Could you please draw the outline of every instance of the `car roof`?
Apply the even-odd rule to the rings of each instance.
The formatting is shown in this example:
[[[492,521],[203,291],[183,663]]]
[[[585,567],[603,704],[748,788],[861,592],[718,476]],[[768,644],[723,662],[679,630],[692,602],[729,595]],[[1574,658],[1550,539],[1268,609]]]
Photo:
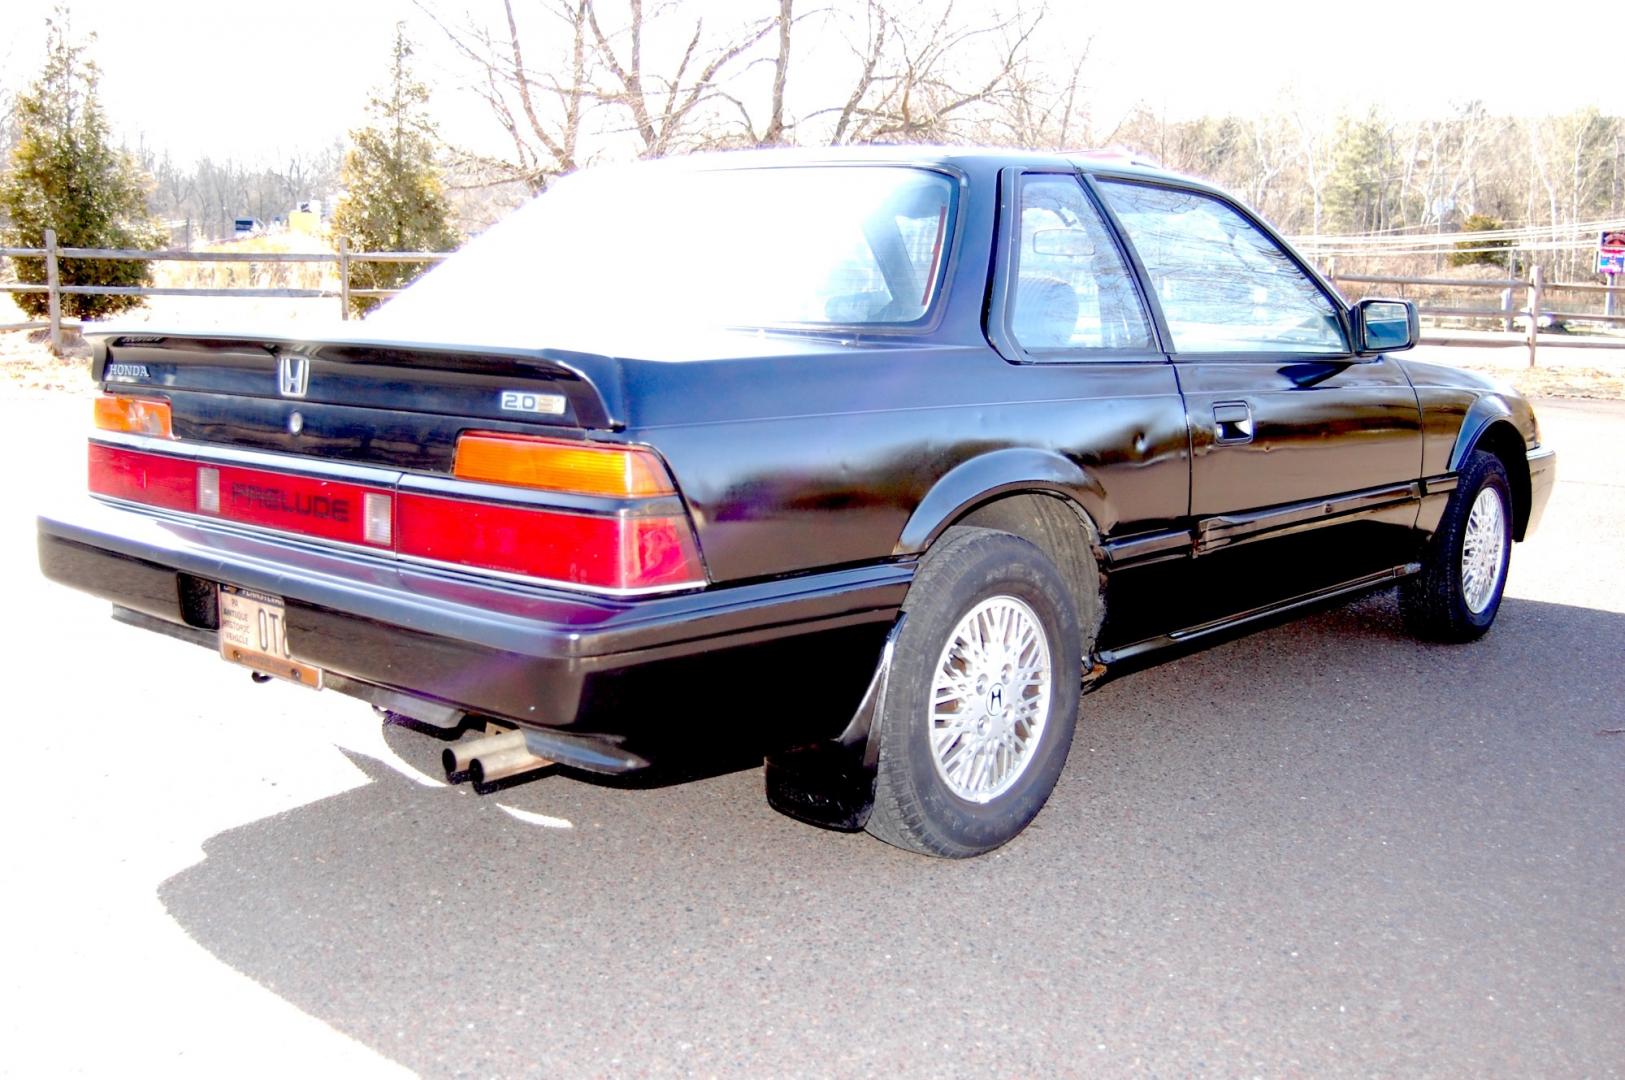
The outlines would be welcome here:
[[[650,167],[679,170],[716,170],[799,165],[890,164],[921,166],[949,166],[973,173],[1001,167],[1076,168],[1085,171],[1178,180],[1208,186],[1201,180],[1161,168],[1151,160],[1123,149],[1031,150],[1016,148],[942,145],[896,145],[887,144],[830,147],[749,149],[707,151],[637,163],[639,168]]]

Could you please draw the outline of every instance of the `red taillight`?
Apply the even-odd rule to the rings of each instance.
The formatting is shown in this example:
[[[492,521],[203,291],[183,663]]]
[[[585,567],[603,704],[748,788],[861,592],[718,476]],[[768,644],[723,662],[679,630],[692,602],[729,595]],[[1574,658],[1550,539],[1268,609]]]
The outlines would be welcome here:
[[[590,515],[409,493],[399,495],[397,550],[401,555],[614,591],[703,584],[704,574],[686,517],[676,516]]]
[[[89,486],[92,493],[171,510],[193,512],[228,521],[302,535],[386,549],[392,546],[391,492],[345,482],[244,467],[196,461],[91,442]]]
[[[453,474],[462,479],[567,493],[608,497],[624,509],[603,516],[402,494],[400,551],[404,554],[611,590],[633,590],[705,583],[693,532],[680,506],[675,513],[644,513],[677,493],[665,464],[656,452],[643,447],[583,443],[492,432],[467,432],[458,437]]]
[[[94,494],[180,511],[196,511],[197,466],[194,462],[164,455],[142,453],[91,442],[89,449],[89,488]]]
[[[401,491],[317,477],[185,458],[93,442],[89,446],[89,488],[97,495],[234,523],[398,553],[406,557],[615,592],[704,585],[705,575],[692,530],[676,499],[617,500],[618,510],[592,514],[467,497]]]

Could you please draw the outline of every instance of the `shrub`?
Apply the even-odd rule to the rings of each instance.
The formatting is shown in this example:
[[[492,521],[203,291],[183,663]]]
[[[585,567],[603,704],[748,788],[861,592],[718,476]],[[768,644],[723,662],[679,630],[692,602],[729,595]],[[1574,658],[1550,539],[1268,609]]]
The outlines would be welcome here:
[[[0,183],[0,208],[10,220],[2,233],[7,247],[44,247],[46,228],[55,229],[60,247],[154,249],[164,244],[166,232],[151,216],[146,203],[150,181],[130,156],[112,145],[108,126],[97,97],[98,70],[84,55],[87,46],[71,40],[65,14],[59,9],[55,18],[47,20],[46,58],[40,77],[16,99],[18,139]],[[151,263],[87,259],[60,259],[58,268],[63,285],[138,286],[151,283]],[[83,318],[95,318],[142,304],[141,296],[63,295],[62,313]],[[19,282],[43,283],[47,277],[43,258],[14,259]],[[18,306],[34,319],[46,315],[49,305],[47,293],[14,293]]]
[[[1485,265],[1503,267],[1507,265],[1507,250],[1512,242],[1505,240],[1465,240],[1456,244],[1457,251],[1451,254],[1449,260],[1451,266],[1458,267],[1473,265]],[[1505,228],[1504,224],[1492,217],[1482,214],[1473,214],[1464,220],[1462,233],[1491,232]],[[1496,250],[1481,250],[1489,247]]]
[[[388,84],[375,93],[368,106],[372,121],[367,127],[351,132],[351,147],[346,151],[340,175],[346,193],[334,211],[333,236],[345,238],[355,251],[444,251],[455,247],[459,239],[449,221],[449,205],[434,157],[434,129],[426,114],[428,91],[414,76],[408,63],[412,50],[402,25],[397,23]],[[353,262],[349,275],[352,289],[389,289],[403,287],[426,269],[422,263]],[[372,297],[351,297],[351,309],[363,315],[382,301]]]

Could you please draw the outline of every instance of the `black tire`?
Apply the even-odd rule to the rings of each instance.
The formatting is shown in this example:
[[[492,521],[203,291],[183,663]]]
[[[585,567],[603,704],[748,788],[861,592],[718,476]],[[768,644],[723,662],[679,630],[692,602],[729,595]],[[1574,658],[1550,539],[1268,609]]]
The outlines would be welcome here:
[[[871,834],[893,845],[922,854],[960,858],[982,854],[1009,841],[1032,821],[1051,793],[1068,755],[1078,710],[1083,650],[1078,613],[1064,580],[1049,559],[1033,544],[1013,535],[987,528],[949,529],[926,556],[903,605],[907,617],[897,640],[878,719],[878,770],[874,808],[866,827]],[[987,601],[1021,613],[1029,626],[1035,622],[1048,650],[1050,671],[1046,714],[1019,765],[1006,768],[1010,786],[979,801],[960,796],[945,778],[931,745],[933,685],[945,649],[963,619]],[[1004,702],[1006,685],[1012,701],[1037,702],[1044,696],[1037,686],[1023,695],[1016,680],[1006,680],[973,707],[992,711],[989,701],[999,705],[993,724],[1008,716],[1012,738],[1021,725],[1013,720],[1022,710]]]
[[[1505,469],[1498,458],[1484,450],[1471,452],[1459,475],[1458,484],[1424,553],[1421,572],[1402,581],[1400,588],[1401,611],[1407,627],[1420,638],[1433,641],[1459,643],[1479,639],[1494,622],[1504,590],[1512,543],[1513,500]],[[1500,501],[1500,551],[1491,593],[1477,605],[1471,603],[1464,582],[1464,549],[1468,541],[1468,524],[1480,494],[1490,490]]]

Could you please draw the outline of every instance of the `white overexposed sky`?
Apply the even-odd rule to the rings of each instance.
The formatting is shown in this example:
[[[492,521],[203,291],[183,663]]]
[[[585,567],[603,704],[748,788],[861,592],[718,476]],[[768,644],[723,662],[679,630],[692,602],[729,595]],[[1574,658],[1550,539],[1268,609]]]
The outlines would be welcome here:
[[[1400,6],[1297,2],[1222,3],[1186,0],[1110,4],[1052,0],[1038,43],[1059,62],[1088,46],[1083,78],[1097,139],[1138,100],[1171,117],[1268,109],[1287,96],[1297,110],[1312,113],[1377,104],[1395,116],[1443,115],[1456,104],[1479,99],[1494,113],[1540,115],[1593,105],[1607,113],[1625,114],[1625,79],[1599,42],[1614,43],[1625,20],[1616,1],[1586,0],[1554,6],[1536,22],[1526,2],[1419,0]],[[97,33],[93,54],[103,71],[102,94],[116,133],[187,161],[204,154],[250,161],[275,160],[286,150],[314,147],[341,136],[360,121],[368,89],[383,77],[393,22],[403,18],[419,44],[419,70],[435,92],[435,110],[450,141],[500,151],[499,134],[461,84],[465,76],[437,31],[410,0],[279,0],[274,4],[221,0],[77,0],[71,7],[76,34]],[[17,89],[34,77],[51,0],[8,0],[0,46],[0,88]],[[720,0],[691,7],[719,27],[766,16],[777,7],[771,0]],[[819,43],[792,55],[791,94],[820,77],[839,41]],[[496,0],[436,0],[436,8],[456,22],[466,8],[489,20],[501,18]],[[959,11],[1009,10],[1012,0],[961,0]],[[537,24],[533,0],[520,0],[518,15]],[[861,9],[861,0],[833,0],[834,6]]]

